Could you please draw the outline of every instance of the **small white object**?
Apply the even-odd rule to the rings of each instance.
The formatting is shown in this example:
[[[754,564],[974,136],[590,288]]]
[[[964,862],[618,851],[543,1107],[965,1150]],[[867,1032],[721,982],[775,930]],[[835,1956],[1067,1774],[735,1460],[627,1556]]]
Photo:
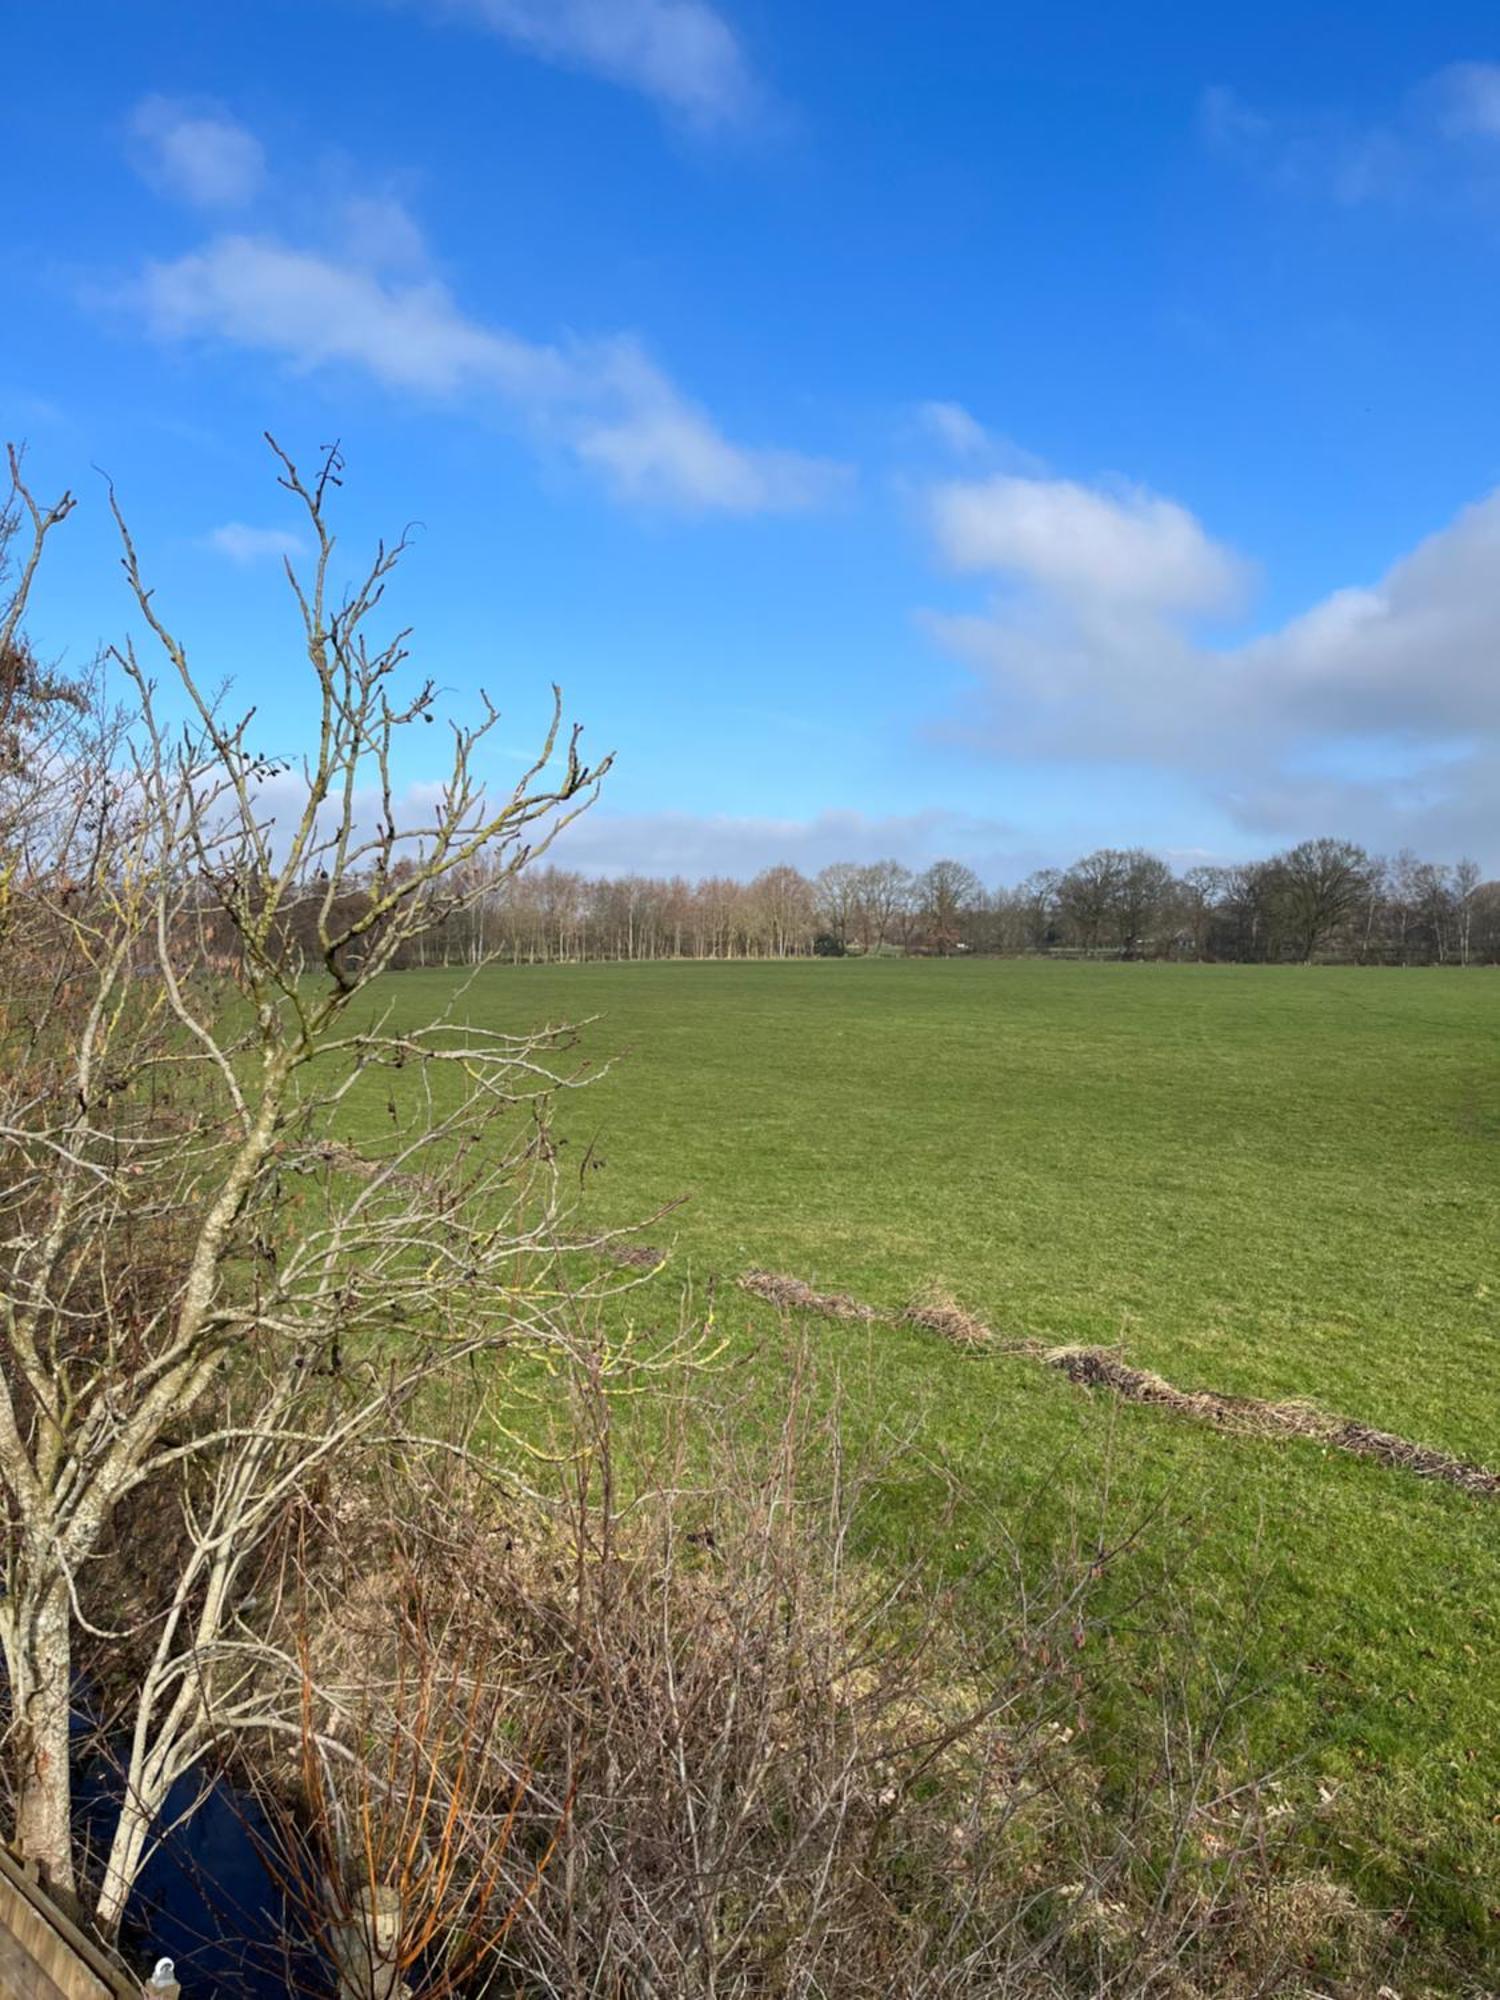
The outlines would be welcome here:
[[[161,1957],[157,1962],[143,1990],[150,2000],[179,2000],[181,1989],[176,1979],[174,1961],[168,1957]]]

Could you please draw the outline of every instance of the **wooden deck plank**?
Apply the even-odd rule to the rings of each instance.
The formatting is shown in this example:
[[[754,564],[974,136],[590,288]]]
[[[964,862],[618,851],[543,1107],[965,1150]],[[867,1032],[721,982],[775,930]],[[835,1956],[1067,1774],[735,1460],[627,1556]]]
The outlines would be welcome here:
[[[110,1961],[104,1952],[76,1928],[13,1857],[0,1848],[0,2000],[140,2000],[141,1985]]]

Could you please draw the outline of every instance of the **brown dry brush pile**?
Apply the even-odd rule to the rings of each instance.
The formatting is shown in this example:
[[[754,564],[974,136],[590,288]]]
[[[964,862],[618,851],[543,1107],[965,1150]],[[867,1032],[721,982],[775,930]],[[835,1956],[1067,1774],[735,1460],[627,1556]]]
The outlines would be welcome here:
[[[1126,1784],[1106,1778],[1103,1578],[1131,1553],[1090,1543],[1064,1553],[1044,1579],[1025,1572],[995,1523],[992,1554],[961,1580],[879,1569],[852,1554],[889,1466],[852,1466],[804,1364],[775,1433],[704,1395],[685,1401],[647,1462],[622,1450],[605,1400],[581,1385],[566,1489],[521,1501],[457,1458],[412,1457],[399,1490],[346,1495],[306,1527],[293,1651],[306,1673],[301,1741],[262,1764],[278,1869],[309,1934],[349,1970],[362,1938],[371,1994],[396,1972],[420,2000],[478,1994],[546,2000],[1063,2000],[1063,1996],[1241,1996],[1300,1993],[1314,1971],[1364,1982],[1395,1963],[1394,1933],[1333,1881],[1287,1870],[1257,1787],[1244,1782],[1239,1723],[1246,1694],[1230,1662],[1211,1710],[1190,1701],[1163,1648],[1160,1741]]]
[[[937,1287],[930,1287],[915,1298],[900,1316],[902,1322],[936,1333],[961,1348],[986,1348],[995,1345],[996,1337],[992,1329],[966,1310],[949,1293]]]
[[[1184,1391],[1153,1372],[1133,1368],[1109,1350],[1084,1347],[1062,1347],[1044,1354],[1045,1362],[1083,1385],[1107,1387],[1132,1401],[1155,1405],[1224,1428],[1270,1436],[1303,1438],[1461,1488],[1480,1497],[1500,1496],[1500,1474],[1404,1438],[1300,1403],[1276,1403],[1213,1391]]]
[[[873,1322],[886,1317],[877,1308],[840,1293],[820,1293],[802,1279],[753,1269],[741,1277],[739,1283],[746,1291],[783,1311],[811,1312],[839,1319]]]
[[[659,1247],[649,1244],[616,1243],[605,1246],[602,1252],[606,1259],[620,1268],[650,1271],[658,1270],[666,1261],[668,1253]]]
[[[927,1286],[901,1312],[891,1313],[843,1293],[821,1293],[801,1278],[754,1269],[738,1279],[741,1288],[784,1312],[796,1311],[840,1319],[911,1325],[937,1333],[960,1347],[976,1349],[1001,1347],[1006,1352],[1042,1353],[1042,1344],[1027,1340],[1001,1340],[991,1327],[973,1315],[942,1287]]]
[[[1114,1350],[1087,1346],[1052,1347],[1033,1338],[1002,1339],[943,1291],[928,1291],[898,1314],[889,1314],[844,1294],[821,1294],[801,1279],[756,1270],[741,1277],[740,1286],[784,1311],[810,1312],[836,1318],[906,1324],[933,1331],[962,1348],[1020,1354],[1054,1368],[1085,1388],[1109,1388],[1128,1401],[1148,1404],[1225,1429],[1271,1437],[1300,1438],[1454,1486],[1481,1498],[1500,1497],[1500,1472],[1304,1403],[1271,1401],[1210,1390],[1183,1390],[1155,1372],[1132,1367]]]

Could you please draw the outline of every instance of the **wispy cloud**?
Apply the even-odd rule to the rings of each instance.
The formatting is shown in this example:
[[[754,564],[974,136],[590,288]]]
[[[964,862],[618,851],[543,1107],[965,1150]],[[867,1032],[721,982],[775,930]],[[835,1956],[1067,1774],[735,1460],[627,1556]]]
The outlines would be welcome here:
[[[203,537],[203,545],[226,557],[237,566],[248,567],[263,561],[283,559],[303,552],[305,545],[295,533],[276,528],[258,527],[235,521],[216,527]]]
[[[471,22],[545,60],[587,71],[647,95],[678,117],[703,130],[741,125],[751,116],[761,96],[739,36],[722,13],[702,0],[413,0],[430,13]]]
[[[301,374],[355,369],[393,392],[509,417],[543,449],[561,453],[598,480],[622,503],[742,515],[802,510],[824,504],[847,484],[846,468],[802,452],[732,439],[673,379],[636,336],[622,332],[539,341],[468,312],[432,269],[421,230],[403,204],[388,195],[351,195],[345,190],[327,204],[319,240],[294,240],[274,230],[225,230],[176,258],[149,261],[110,301],[133,311],[153,337],[263,355]]]
[[[918,406],[917,417],[925,433],[948,452],[962,458],[981,456],[991,448],[991,438],[984,425],[961,404],[950,401],[927,401]]]
[[[994,878],[1013,870],[1017,853],[1015,828],[1001,819],[977,817],[940,808],[884,816],[832,809],[801,818],[727,814],[705,815],[674,812],[624,814],[594,809],[570,826],[553,851],[559,864],[612,876],[633,873],[696,878],[713,874],[744,880],[766,867],[788,862],[810,874],[835,861],[871,862],[892,857],[918,869],[944,854],[963,853]]]
[[[1473,848],[1498,860],[1492,806],[1500,753],[1500,676],[1494,672],[1494,631],[1500,627],[1500,491],[1467,509],[1371,583],[1337,590],[1275,631],[1241,645],[1210,644],[1197,630],[1201,615],[1231,607],[1247,568],[1174,501],[1053,481],[1006,480],[938,490],[931,517],[939,552],[951,563],[995,577],[998,592],[987,606],[962,614],[926,614],[926,630],[973,670],[974,694],[946,733],[994,755],[1060,757],[1158,771],[1195,782],[1242,825],[1278,835],[1347,829],[1388,847],[1424,841],[1436,852]]]
[[[148,264],[126,294],[157,338],[214,342],[275,357],[300,372],[354,366],[389,388],[473,407],[499,404],[601,476],[617,498],[653,505],[742,514],[803,509],[826,501],[844,481],[840,467],[795,452],[749,446],[730,440],[629,335],[541,344],[466,314],[445,285],[432,277],[398,280],[326,252],[296,247],[272,237],[231,234],[177,259]]]
[[[1429,97],[1448,135],[1459,139],[1474,138],[1487,141],[1500,140],[1500,64],[1484,62],[1459,62],[1437,73],[1429,85]]]
[[[255,135],[217,107],[196,106],[167,96],[151,95],[137,104],[130,121],[133,158],[144,178],[163,193],[204,209],[228,209],[247,206],[262,189],[266,172],[263,148]]]
[[[1037,479],[1046,473],[1045,461],[985,423],[961,402],[935,399],[921,402],[906,412],[900,428],[903,447],[932,459],[935,454],[963,465],[970,479],[985,473],[1013,473]]]
[[[1361,120],[1330,106],[1273,109],[1250,103],[1231,88],[1216,85],[1204,91],[1198,106],[1198,133],[1208,147],[1272,187],[1301,195],[1318,195],[1349,207],[1382,202],[1398,203],[1494,193],[1500,186],[1500,64],[1458,61],[1422,79],[1381,118]]]

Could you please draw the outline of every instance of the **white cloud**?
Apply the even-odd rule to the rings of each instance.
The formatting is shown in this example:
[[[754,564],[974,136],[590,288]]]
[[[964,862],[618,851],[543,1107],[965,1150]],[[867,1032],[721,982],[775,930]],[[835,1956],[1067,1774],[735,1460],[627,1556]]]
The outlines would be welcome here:
[[[215,339],[277,355],[303,371],[335,364],[362,368],[388,387],[446,395],[483,385],[515,394],[538,392],[548,382],[560,383],[567,371],[561,355],[466,319],[445,287],[432,279],[395,284],[353,263],[285,244],[274,238],[227,234],[176,260],[148,263],[132,294],[159,337]]]
[[[1198,123],[1200,134],[1208,144],[1228,150],[1238,150],[1258,146],[1272,131],[1271,121],[1263,114],[1252,109],[1232,90],[1223,86],[1210,86],[1203,91],[1198,105]]]
[[[1459,61],[1425,77],[1399,99],[1384,118],[1360,122],[1335,108],[1299,106],[1273,113],[1245,101],[1229,87],[1217,86],[1204,90],[1198,105],[1198,131],[1205,144],[1266,184],[1287,194],[1323,196],[1346,206],[1441,201],[1493,193],[1500,156],[1493,143],[1500,139],[1500,64]]]
[[[1066,481],[1003,474],[981,482],[952,482],[938,487],[931,497],[932,520],[940,549],[955,568],[1009,573],[1052,592],[1187,611],[1223,609],[1233,601],[1243,568],[1231,553],[1210,539],[1187,509],[1136,486],[1110,493]]]
[[[1495,636],[1500,632],[1500,491],[1469,507],[1397,563],[1373,587],[1339,590],[1265,640],[1243,647],[1237,657],[1240,670],[1266,687],[1277,704],[1309,728],[1403,737],[1440,746],[1463,734],[1500,733],[1500,684]]]
[[[471,20],[544,59],[589,71],[645,94],[700,128],[742,123],[755,106],[757,92],[742,45],[726,18],[703,0],[425,0],[431,10]]]
[[[688,403],[633,341],[619,340],[597,345],[583,364],[582,401],[592,401],[601,389],[611,412],[598,419],[582,415],[574,431],[574,448],[583,460],[603,469],[618,494],[645,502],[680,503],[738,513],[797,510],[822,503],[845,482],[841,469],[787,450],[747,449],[728,441],[701,410]]]
[[[1248,104],[1229,88],[1215,87],[1205,91],[1199,103],[1198,130],[1206,145],[1257,179],[1283,193],[1326,198],[1350,207],[1378,201],[1402,202],[1418,191],[1437,166],[1442,148],[1423,109],[1423,93],[1415,93],[1393,123],[1361,125],[1326,109],[1300,110],[1274,116]]]
[[[305,545],[296,534],[281,529],[257,527],[238,522],[229,522],[215,528],[203,538],[205,546],[225,556],[238,566],[246,567],[268,559],[280,560],[301,553]]]
[[[351,262],[362,268],[411,274],[423,272],[429,258],[420,227],[402,203],[392,195],[370,196],[358,194],[343,199],[336,217],[340,247]]]
[[[928,632],[974,671],[974,694],[946,734],[995,754],[1081,759],[1189,778],[1246,827],[1287,836],[1338,830],[1393,848],[1409,841],[1440,853],[1470,849],[1500,863],[1494,784],[1500,761],[1500,673],[1495,666],[1500,617],[1500,491],[1466,509],[1370,584],[1338,589],[1271,633],[1239,645],[1206,645],[1192,622],[1233,579],[1237,565],[1182,508],[1157,499],[1126,505],[1060,482],[1030,482],[1045,491],[995,498],[992,484],[972,489],[957,507],[953,488],[940,489],[933,520],[942,554],[994,572],[1009,586],[987,609],[923,617]]]
[[[140,101],[132,115],[130,130],[140,170],[151,186],[195,206],[211,209],[243,207],[253,201],[265,182],[265,157],[257,137],[217,108],[194,108],[183,101],[155,94]]]
[[[1500,139],[1500,64],[1480,62],[1463,62],[1450,65],[1432,80],[1433,95],[1439,105],[1445,128],[1453,136],[1463,138]]]
[[[948,451],[959,457],[973,457],[983,454],[990,448],[991,440],[986,428],[962,405],[951,401],[928,401],[918,407],[918,417],[927,433]]]
[[[272,356],[299,371],[357,368],[390,389],[458,402],[500,405],[604,478],[614,494],[627,501],[742,514],[802,509],[826,498],[843,480],[839,467],[793,452],[742,445],[726,437],[630,338],[617,337],[542,344],[466,315],[444,283],[420,273],[382,271],[367,260],[374,251],[386,262],[393,242],[408,266],[421,243],[414,224],[383,202],[363,262],[358,241],[335,254],[293,246],[274,237],[228,233],[175,260],[149,263],[127,295],[157,338],[215,342]]]

